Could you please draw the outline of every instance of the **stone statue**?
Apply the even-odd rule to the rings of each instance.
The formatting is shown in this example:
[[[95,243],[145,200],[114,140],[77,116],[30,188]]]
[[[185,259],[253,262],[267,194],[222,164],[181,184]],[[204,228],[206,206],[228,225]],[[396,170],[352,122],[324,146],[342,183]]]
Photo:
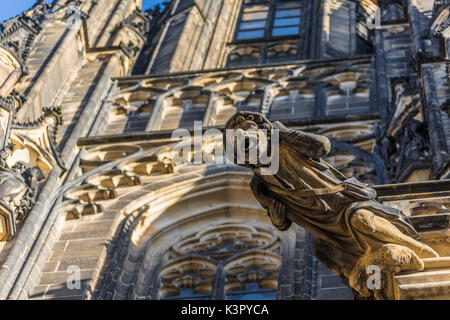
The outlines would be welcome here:
[[[24,219],[29,210],[33,206],[34,200],[34,195],[37,184],[43,178],[43,174],[38,167],[32,168],[26,163],[22,161],[18,161],[11,169],[3,168],[0,171],[0,199],[14,211],[15,217],[15,221],[18,223]]]
[[[289,129],[279,122],[271,122],[259,113],[247,112],[238,112],[226,124],[225,129],[242,130],[279,129],[279,171],[273,175],[261,175],[261,165],[243,164],[253,169],[254,176],[251,182],[251,188],[256,198],[266,210],[274,226],[283,231],[288,229],[293,222],[314,234],[313,254],[330,269],[342,278],[344,282],[353,289],[355,298],[368,299],[388,299],[392,294],[394,273],[406,270],[416,270],[420,271],[424,269],[423,258],[438,257],[437,253],[430,247],[414,239],[419,235],[406,216],[398,210],[379,203],[376,199],[376,191],[354,178],[347,178],[323,159],[330,151],[330,142],[326,137]],[[381,288],[368,288],[369,269],[374,267],[379,268],[382,278]]]

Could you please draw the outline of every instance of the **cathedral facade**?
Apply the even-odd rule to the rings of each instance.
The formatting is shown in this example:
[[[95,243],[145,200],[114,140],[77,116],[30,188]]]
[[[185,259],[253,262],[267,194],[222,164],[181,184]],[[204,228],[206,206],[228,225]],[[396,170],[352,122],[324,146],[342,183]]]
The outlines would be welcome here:
[[[426,262],[426,276],[418,273],[400,274],[394,278],[395,299],[450,298],[450,59],[450,0],[173,0],[143,13],[141,0],[57,0],[50,4],[40,0],[30,9],[2,24],[0,51],[0,299],[232,299],[352,299],[352,291],[311,253],[312,235],[296,225],[283,232],[276,229],[250,190],[251,170],[219,161],[224,123],[238,111],[255,111],[288,127],[329,137],[332,147],[326,160],[348,177],[354,177],[376,189],[378,201],[403,211],[413,222],[423,240],[443,257]],[[193,146],[183,151],[183,162],[176,161],[182,141]]]

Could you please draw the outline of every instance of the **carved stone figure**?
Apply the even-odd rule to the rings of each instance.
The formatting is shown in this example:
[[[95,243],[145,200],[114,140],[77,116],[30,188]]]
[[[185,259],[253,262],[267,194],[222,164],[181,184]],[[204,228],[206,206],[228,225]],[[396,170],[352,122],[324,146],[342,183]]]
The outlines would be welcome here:
[[[426,129],[423,123],[415,119],[411,116],[409,116],[406,125],[405,134],[408,140],[407,140],[405,148],[405,161],[409,162],[419,160],[425,160],[429,158],[429,153],[427,149],[429,149],[429,144],[426,138]]]
[[[414,239],[419,235],[406,216],[398,210],[379,203],[376,199],[376,191],[354,178],[347,178],[323,159],[330,151],[330,141],[325,137],[287,128],[279,122],[271,122],[259,113],[245,112],[238,112],[227,123],[225,128],[236,130],[279,129],[279,171],[273,175],[261,175],[261,166],[247,163],[243,165],[252,168],[254,172],[251,188],[256,198],[268,212],[274,226],[281,230],[287,230],[293,222],[314,234],[313,254],[329,268],[342,278],[354,291],[355,298],[376,299],[388,299],[392,294],[392,278],[394,273],[404,270],[424,270],[423,258],[438,257],[437,253],[430,247]],[[379,268],[383,277],[380,290],[367,287],[368,270],[372,265]]]
[[[0,172],[0,200],[5,204],[10,207],[14,214],[16,223],[18,223],[25,218],[29,210],[33,206],[34,200],[34,196],[37,182],[43,178],[42,172],[37,168],[31,168],[26,162],[19,161],[10,169],[6,168],[2,168]]]
[[[24,197],[26,190],[27,192],[28,187],[24,178],[22,175],[21,171],[24,171],[21,165],[14,168],[17,170],[5,170],[0,173],[0,199],[7,203],[17,206],[20,204],[20,200]]]

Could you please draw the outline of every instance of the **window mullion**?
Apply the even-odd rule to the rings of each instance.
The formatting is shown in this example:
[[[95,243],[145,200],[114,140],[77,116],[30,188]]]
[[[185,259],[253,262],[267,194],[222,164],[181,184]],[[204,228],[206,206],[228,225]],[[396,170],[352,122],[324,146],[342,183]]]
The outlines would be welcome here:
[[[226,296],[225,291],[225,274],[223,269],[223,265],[219,265],[216,272],[215,277],[211,298],[213,300],[225,300]]]
[[[238,19],[236,25],[233,39],[237,39],[240,31],[240,25],[243,20],[244,13],[245,7],[245,0],[242,1],[243,4],[242,4]]]
[[[267,40],[271,38],[272,36],[273,25],[274,23],[276,11],[277,4],[277,0],[271,0],[270,2],[266,28],[265,31],[265,39]]]

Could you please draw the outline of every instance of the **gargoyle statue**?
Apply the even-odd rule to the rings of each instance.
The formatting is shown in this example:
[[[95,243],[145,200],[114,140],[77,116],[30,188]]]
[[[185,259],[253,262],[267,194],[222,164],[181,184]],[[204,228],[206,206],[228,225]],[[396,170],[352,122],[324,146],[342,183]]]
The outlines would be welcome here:
[[[355,299],[391,299],[393,295],[393,275],[401,271],[410,270],[422,271],[424,267],[423,258],[431,258],[440,256],[430,247],[414,239],[418,237],[418,233],[404,214],[398,210],[379,203],[376,199],[376,191],[354,178],[347,178],[323,159],[330,151],[330,142],[326,137],[289,129],[279,122],[271,122],[259,113],[247,112],[238,112],[226,124],[225,129],[242,130],[275,129],[279,134],[279,171],[272,175],[261,175],[262,165],[254,165],[247,162],[242,166],[253,168],[254,176],[251,182],[251,188],[256,198],[266,210],[274,226],[283,231],[288,229],[293,222],[315,235],[312,250],[314,255],[353,289]],[[368,271],[375,266],[379,268],[381,276],[381,287],[368,288]],[[229,136],[225,134],[225,142],[234,143]],[[245,159],[250,159],[247,153]]]

